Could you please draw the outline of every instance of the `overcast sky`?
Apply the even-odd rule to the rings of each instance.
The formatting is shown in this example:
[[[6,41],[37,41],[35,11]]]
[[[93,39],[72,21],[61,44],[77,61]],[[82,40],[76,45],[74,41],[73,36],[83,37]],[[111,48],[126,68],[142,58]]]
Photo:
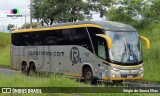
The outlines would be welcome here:
[[[21,18],[22,17],[15,18],[7,17],[7,15],[10,15],[10,10],[14,8],[16,8],[20,10],[20,14],[23,15],[26,15],[27,17],[27,22],[29,22],[29,11],[30,13],[29,8],[30,0],[0,0],[0,31],[4,31],[2,30],[6,31],[7,28],[5,27],[9,24],[13,24],[17,26],[17,28],[21,26],[23,24],[24,24],[25,21],[24,16]]]
[[[13,24],[18,28],[22,26],[25,22],[25,18],[24,15],[26,15],[27,19],[26,19],[28,23],[30,19],[29,16],[30,12],[29,8],[30,0],[0,0],[0,32],[4,31],[7,32],[7,25],[9,24]],[[9,15],[10,15],[10,10],[14,8],[16,8],[20,10],[20,15],[23,15],[23,17],[14,18],[8,17],[6,16]],[[100,20],[102,19],[98,17],[100,16],[96,14],[92,16],[94,17],[93,18],[97,20],[100,19]]]

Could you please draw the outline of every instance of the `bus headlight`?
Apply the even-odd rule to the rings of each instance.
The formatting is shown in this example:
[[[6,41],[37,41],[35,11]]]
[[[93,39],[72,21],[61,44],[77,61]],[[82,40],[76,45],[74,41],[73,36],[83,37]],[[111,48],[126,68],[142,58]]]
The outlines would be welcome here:
[[[145,69],[142,67],[138,69],[141,71],[143,71]]]
[[[112,68],[113,71],[118,71],[120,70],[116,68]]]
[[[141,74],[141,76],[142,78],[144,74]]]

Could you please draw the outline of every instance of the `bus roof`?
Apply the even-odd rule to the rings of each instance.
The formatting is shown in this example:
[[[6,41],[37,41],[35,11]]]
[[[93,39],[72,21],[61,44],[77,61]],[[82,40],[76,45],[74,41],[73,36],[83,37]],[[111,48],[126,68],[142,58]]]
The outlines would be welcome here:
[[[65,29],[73,28],[88,27],[94,27],[107,30],[108,31],[127,31],[125,32],[130,31],[136,31],[136,29],[126,24],[116,22],[110,21],[99,21],[94,20],[90,21],[84,21],[76,22],[62,23],[54,25],[49,26],[45,26],[31,29],[26,29],[16,30],[11,33],[15,33],[28,32],[40,31],[47,30]]]

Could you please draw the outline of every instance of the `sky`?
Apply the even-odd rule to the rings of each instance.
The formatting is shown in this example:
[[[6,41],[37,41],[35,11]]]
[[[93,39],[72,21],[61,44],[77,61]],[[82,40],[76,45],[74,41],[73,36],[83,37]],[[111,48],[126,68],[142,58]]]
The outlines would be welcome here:
[[[29,22],[30,22],[30,11],[29,6],[30,8],[29,4],[30,6],[30,0],[0,0],[0,32],[8,32],[7,28],[8,24],[13,24],[15,25],[15,29],[17,29],[21,27],[25,22],[25,15],[26,17],[26,21]],[[22,17],[15,18],[7,17],[7,15],[11,15],[10,12],[11,8],[12,9],[15,8],[16,8],[20,10],[20,13],[19,14],[24,16]],[[105,18],[101,18],[100,19],[99,14],[94,14],[93,17],[93,19],[98,20],[102,20]]]
[[[0,32],[4,31],[7,32],[7,25],[9,24],[13,24],[18,28],[22,26],[22,24],[26,23],[25,22],[25,17],[24,15],[26,15],[27,22],[29,22],[30,18],[29,17],[30,10],[29,9],[30,0],[0,0]],[[7,17],[7,15],[10,15],[10,10],[14,8],[16,8],[20,10],[20,15],[22,15],[24,16],[22,17],[15,18]]]

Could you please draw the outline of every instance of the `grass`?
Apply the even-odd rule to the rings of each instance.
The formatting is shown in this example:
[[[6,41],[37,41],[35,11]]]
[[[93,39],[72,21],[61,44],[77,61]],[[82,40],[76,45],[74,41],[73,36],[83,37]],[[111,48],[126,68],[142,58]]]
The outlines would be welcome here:
[[[4,33],[0,32],[0,48],[3,48],[9,45],[11,41],[10,33]]]
[[[10,33],[2,33],[1,31],[0,36],[0,66],[10,66],[10,44],[11,40],[10,37]]]
[[[6,67],[10,66],[10,46],[9,45],[4,48],[0,48],[0,66],[8,66]]]
[[[153,24],[151,25],[146,28],[142,30],[139,30],[139,34],[147,37],[147,39],[148,37],[151,43],[151,48],[149,50],[145,48],[145,44],[143,41],[142,45],[143,43],[143,47],[144,63],[144,77],[143,79],[147,81],[159,82],[160,84],[160,78],[159,74],[160,66],[160,47],[159,49],[160,43],[159,41],[160,37],[160,25],[157,25]]]
[[[46,77],[39,77],[25,76],[18,73],[11,77],[1,76],[0,77],[0,82],[1,80],[0,87],[34,87],[32,86],[37,87],[93,87],[93,85],[86,84],[77,82],[76,83],[74,79],[70,79],[63,76],[56,75],[52,75],[52,76],[48,78]],[[34,95],[39,96],[129,96],[127,95],[134,96],[153,96],[153,94],[137,93],[129,93],[131,94],[125,93],[115,93],[117,94],[113,93],[51,93],[53,94],[49,93],[44,93],[42,94],[7,94],[9,95],[5,94],[0,94],[2,96],[23,96],[21,95],[26,96],[36,96]],[[96,87],[104,87],[104,85],[99,85]],[[159,96],[159,94],[154,94],[154,96]],[[83,89],[86,90],[86,88]]]
[[[0,76],[0,82],[1,80],[0,87],[34,87],[32,86],[37,87],[85,87],[83,86],[89,87],[90,85],[79,83],[75,82],[75,80],[63,77],[64,76],[53,75],[50,77],[49,78],[45,77],[41,78],[42,77],[29,77],[16,73],[18,74],[13,75],[15,76],[10,77]],[[54,92],[51,96],[55,95],[58,96],[62,96],[64,95],[65,96],[69,94],[59,93],[61,94],[55,93]],[[36,94],[36,96],[47,96],[50,94]],[[23,94],[24,95],[29,96],[33,96],[33,95],[35,96],[35,94]],[[18,96],[16,95],[20,96],[23,95],[21,94],[12,94],[12,96],[15,96],[13,95]],[[2,96],[2,95],[6,96],[8,94],[0,94]],[[11,95],[10,93],[9,95]]]
[[[42,77],[26,76],[21,74],[17,72],[18,73],[10,77],[4,76],[0,76],[0,82],[1,80],[0,87],[4,86],[7,87],[34,87],[32,86],[37,87],[77,87],[77,86],[81,87],[86,86],[86,87],[90,87],[91,85],[81,83],[75,82],[75,79],[70,79],[63,76],[53,74],[51,77]]]

